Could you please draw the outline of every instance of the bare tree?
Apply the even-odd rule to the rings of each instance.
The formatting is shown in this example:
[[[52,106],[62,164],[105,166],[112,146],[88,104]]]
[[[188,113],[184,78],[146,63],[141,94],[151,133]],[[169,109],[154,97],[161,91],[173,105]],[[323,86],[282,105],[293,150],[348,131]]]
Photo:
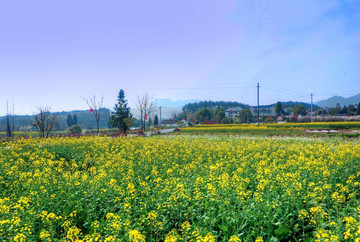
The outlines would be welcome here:
[[[139,117],[140,123],[140,128],[143,129],[143,106],[142,95],[141,97],[138,93],[135,103],[136,108],[139,110],[140,114],[140,119]]]
[[[103,102],[104,98],[101,94],[101,96],[97,96],[96,94],[90,94],[89,97],[86,98],[82,97],[86,102],[90,109],[90,111],[93,115],[96,121],[97,127],[97,131],[99,135],[99,122],[102,115]]]
[[[147,92],[144,93],[140,95],[138,93],[137,98],[135,105],[140,112],[140,119],[141,127],[144,131],[146,128],[146,121],[148,118],[149,120],[151,115],[154,111],[155,106],[154,103],[154,98]]]
[[[38,133],[41,138],[48,138],[49,135],[54,127],[57,117],[57,116],[51,114],[50,109],[49,107],[39,107],[38,109],[40,114],[34,115],[33,124],[33,126],[36,127]]]

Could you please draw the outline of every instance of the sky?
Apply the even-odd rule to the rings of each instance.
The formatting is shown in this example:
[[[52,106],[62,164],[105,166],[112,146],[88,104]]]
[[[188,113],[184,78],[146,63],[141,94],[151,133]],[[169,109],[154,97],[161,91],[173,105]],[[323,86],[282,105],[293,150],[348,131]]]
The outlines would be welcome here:
[[[147,91],[155,98],[215,100],[236,101],[252,105],[257,104],[256,85],[260,83],[260,105],[289,100],[310,102],[310,94],[314,93],[314,102],[336,95],[347,97],[360,93],[360,0],[228,0],[140,0],[134,1],[112,0],[100,1],[86,0],[53,0],[16,0],[0,2],[0,116],[6,113],[6,99],[12,109],[13,103],[17,114],[33,114],[40,105],[50,107],[52,111],[88,109],[86,103],[82,98],[94,94],[104,97],[104,105],[110,108],[114,106],[119,89],[123,89],[131,107],[135,102],[137,96]]]

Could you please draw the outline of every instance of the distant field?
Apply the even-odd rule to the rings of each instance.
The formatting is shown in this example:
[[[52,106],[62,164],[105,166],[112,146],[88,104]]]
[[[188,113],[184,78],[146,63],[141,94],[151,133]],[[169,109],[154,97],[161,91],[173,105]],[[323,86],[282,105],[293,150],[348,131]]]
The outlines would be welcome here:
[[[322,123],[294,123],[272,124],[260,124],[259,126],[256,124],[226,124],[204,125],[197,125],[194,127],[181,128],[182,133],[220,133],[239,134],[254,135],[277,136],[335,136],[356,137],[360,137],[360,127],[360,122],[336,122]],[[315,130],[328,130],[329,132],[323,132],[319,133],[305,131],[312,131]],[[329,130],[335,130],[338,132],[331,132]]]

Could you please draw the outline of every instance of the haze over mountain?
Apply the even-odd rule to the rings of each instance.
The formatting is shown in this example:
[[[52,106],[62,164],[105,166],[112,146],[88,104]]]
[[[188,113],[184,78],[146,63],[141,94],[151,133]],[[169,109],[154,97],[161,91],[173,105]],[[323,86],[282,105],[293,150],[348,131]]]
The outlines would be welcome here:
[[[346,106],[350,105],[355,105],[359,103],[360,103],[360,92],[359,94],[346,98],[345,98],[341,96],[334,96],[324,100],[317,102],[316,104],[321,107],[334,107],[339,103],[341,107],[345,105]]]

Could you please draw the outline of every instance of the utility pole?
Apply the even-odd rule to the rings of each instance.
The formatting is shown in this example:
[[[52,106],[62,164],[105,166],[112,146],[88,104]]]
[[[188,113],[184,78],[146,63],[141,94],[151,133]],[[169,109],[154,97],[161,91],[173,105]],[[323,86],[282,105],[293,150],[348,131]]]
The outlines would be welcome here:
[[[311,92],[311,122],[313,122],[313,95]]]
[[[160,129],[162,129],[162,123],[161,110],[161,105],[160,107]]]
[[[257,85],[257,122],[259,127],[259,87],[260,87],[258,82]]]

